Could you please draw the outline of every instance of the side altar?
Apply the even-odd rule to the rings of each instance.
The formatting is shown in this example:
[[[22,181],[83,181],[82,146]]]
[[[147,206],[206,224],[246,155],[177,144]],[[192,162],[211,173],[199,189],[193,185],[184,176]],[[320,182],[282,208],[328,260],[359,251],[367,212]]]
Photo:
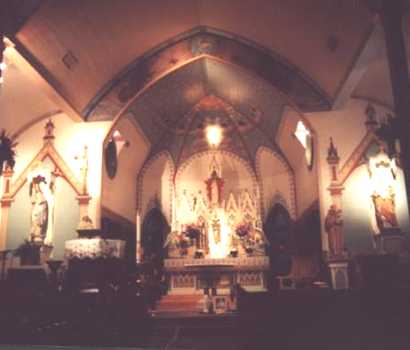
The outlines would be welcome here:
[[[222,169],[214,156],[209,167],[209,177],[188,191],[183,184],[179,184],[174,200],[174,212],[172,220],[172,228],[166,240],[164,247],[167,253],[167,257],[164,262],[164,269],[169,282],[169,294],[194,294],[211,289],[213,293],[227,293],[234,285],[239,284],[246,290],[254,292],[267,290],[266,275],[270,265],[266,251],[267,241],[263,231],[261,222],[259,193],[251,189],[237,189],[227,186],[231,192],[224,196],[224,188],[228,179],[224,179],[222,175]]]

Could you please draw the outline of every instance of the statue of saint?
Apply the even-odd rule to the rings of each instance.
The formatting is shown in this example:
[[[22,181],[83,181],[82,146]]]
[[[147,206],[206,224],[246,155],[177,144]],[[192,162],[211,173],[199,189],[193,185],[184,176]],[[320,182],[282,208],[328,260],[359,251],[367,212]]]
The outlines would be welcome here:
[[[29,192],[31,204],[31,214],[30,237],[32,239],[36,242],[45,245],[52,246],[54,223],[54,187],[55,177],[51,172],[41,167],[41,163],[36,163],[29,176]]]
[[[325,219],[325,230],[328,235],[329,247],[332,258],[333,257],[343,256],[344,245],[343,232],[342,233],[343,222],[341,216],[341,210],[336,207],[336,205],[332,204],[329,209]]]
[[[219,219],[215,219],[212,221],[212,225],[213,239],[216,244],[219,244],[221,240],[221,227]]]
[[[396,176],[394,163],[387,155],[382,146],[378,154],[370,159],[368,166],[370,176],[372,216],[371,218],[372,226],[375,235],[379,235],[388,229],[398,229],[399,227],[396,215],[395,194],[395,182]]]

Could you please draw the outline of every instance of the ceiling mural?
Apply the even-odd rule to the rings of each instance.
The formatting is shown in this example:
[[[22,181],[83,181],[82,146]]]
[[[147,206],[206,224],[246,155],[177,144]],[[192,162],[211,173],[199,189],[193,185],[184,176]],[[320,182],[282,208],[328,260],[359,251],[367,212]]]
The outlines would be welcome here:
[[[330,109],[331,103],[330,98],[312,81],[295,67],[284,61],[281,57],[242,39],[228,37],[218,32],[205,28],[199,28],[185,35],[178,40],[173,40],[160,46],[160,48],[154,49],[135,61],[106,86],[91,102],[83,111],[88,120],[112,120],[130,100],[145,88],[169,72],[176,69],[183,69],[185,63],[203,57],[210,57],[246,69],[268,82],[288,97],[290,102],[304,112]],[[201,86],[196,86],[197,90],[193,89],[191,98],[195,98],[195,94],[201,92]],[[210,76],[219,74],[218,69],[215,68],[206,73]],[[220,83],[212,79],[212,83]]]
[[[269,147],[278,152],[278,148],[273,141],[278,128],[284,107],[288,102],[281,92],[266,81],[249,72],[237,67],[207,57],[203,57],[175,71],[159,81],[148,89],[131,103],[124,114],[139,126],[151,143],[151,157],[162,151],[168,151],[177,166],[195,153],[208,150],[209,146],[205,138],[205,127],[210,124],[218,124],[223,129],[224,137],[219,149],[233,152],[253,165],[254,160],[257,149],[261,146]]]

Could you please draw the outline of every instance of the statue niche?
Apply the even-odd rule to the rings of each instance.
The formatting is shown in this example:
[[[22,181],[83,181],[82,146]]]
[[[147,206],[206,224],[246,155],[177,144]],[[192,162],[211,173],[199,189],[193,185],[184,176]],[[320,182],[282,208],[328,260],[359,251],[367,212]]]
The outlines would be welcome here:
[[[36,162],[33,166],[28,176],[29,187],[29,191],[31,206],[30,239],[38,244],[42,245],[53,246],[54,221],[54,208],[55,186],[55,182],[57,174],[44,167],[41,162]]]

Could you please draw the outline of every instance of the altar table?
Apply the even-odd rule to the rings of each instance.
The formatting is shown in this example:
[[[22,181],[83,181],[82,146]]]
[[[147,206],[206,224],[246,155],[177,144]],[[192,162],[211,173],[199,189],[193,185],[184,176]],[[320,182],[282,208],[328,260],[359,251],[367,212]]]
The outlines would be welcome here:
[[[165,272],[169,279],[169,294],[202,294],[204,288],[208,287],[208,283],[203,276],[209,271],[214,277],[217,273],[219,277],[215,283],[215,287],[218,291],[218,294],[225,294],[229,293],[232,286],[238,283],[243,288],[249,292],[267,291],[266,274],[269,269],[269,258],[266,256],[256,256],[254,257],[245,257],[214,259],[199,259],[183,258],[165,259],[164,266]]]

